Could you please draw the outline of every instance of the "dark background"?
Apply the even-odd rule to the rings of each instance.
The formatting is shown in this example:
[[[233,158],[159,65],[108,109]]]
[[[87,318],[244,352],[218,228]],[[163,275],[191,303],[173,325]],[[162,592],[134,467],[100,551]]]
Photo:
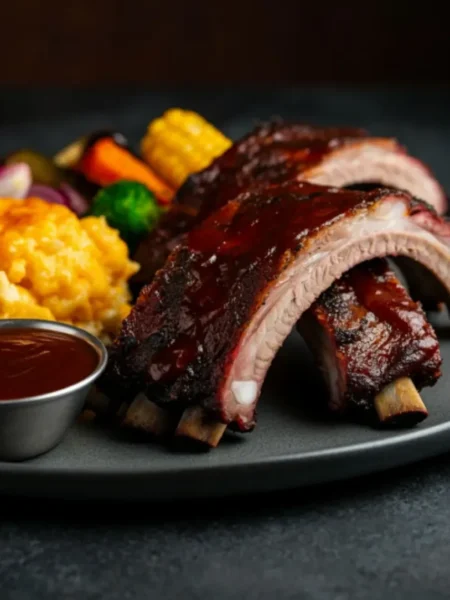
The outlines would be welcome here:
[[[137,143],[148,121],[170,106],[192,107],[234,138],[243,134],[254,120],[277,114],[319,123],[362,125],[375,134],[397,136],[414,154],[429,164],[449,191],[450,90],[441,87],[450,83],[448,23],[434,2],[376,1],[304,2],[292,0],[159,2],[122,0],[59,1],[53,0],[6,0],[1,4],[0,155],[23,145],[53,153],[79,135],[101,127],[116,127]],[[3,499],[0,526],[0,600],[70,598],[74,600],[208,598],[344,600],[448,600],[450,550],[449,455],[438,459],[323,489],[222,501],[170,506],[170,518],[163,518],[161,506],[115,506],[110,517],[103,504],[83,506],[78,503]]]
[[[449,83],[449,37],[447,20],[434,2],[412,3],[406,0],[369,2],[354,0],[340,2],[288,0],[231,0],[227,2],[205,1],[98,0],[67,2],[59,0],[13,0],[2,3],[1,22],[2,67],[0,81],[6,84],[62,84],[71,86],[113,84],[165,85],[228,84],[369,84],[412,85]]]

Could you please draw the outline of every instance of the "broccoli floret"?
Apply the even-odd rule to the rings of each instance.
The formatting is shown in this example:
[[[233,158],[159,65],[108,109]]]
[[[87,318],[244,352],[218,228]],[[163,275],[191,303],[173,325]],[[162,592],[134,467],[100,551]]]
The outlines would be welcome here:
[[[132,181],[122,180],[101,189],[94,198],[89,213],[94,216],[104,216],[110,226],[118,230],[122,238],[130,247],[136,245],[143,236],[153,229],[159,219],[161,210],[153,193],[143,183]]]

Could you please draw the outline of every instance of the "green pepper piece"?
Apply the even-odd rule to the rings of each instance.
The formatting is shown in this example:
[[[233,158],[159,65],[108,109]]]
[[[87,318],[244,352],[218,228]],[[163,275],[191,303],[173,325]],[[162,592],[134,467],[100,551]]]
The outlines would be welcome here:
[[[61,170],[55,165],[51,159],[40,153],[33,150],[25,149],[14,152],[5,158],[5,164],[24,163],[28,164],[31,170],[32,174],[33,183],[36,183],[46,185],[53,187],[58,187],[64,179]]]
[[[110,226],[118,230],[122,238],[129,246],[133,246],[154,227],[159,219],[161,210],[153,193],[143,183],[127,180],[121,180],[99,190],[93,200],[89,214],[93,216],[104,216]]]

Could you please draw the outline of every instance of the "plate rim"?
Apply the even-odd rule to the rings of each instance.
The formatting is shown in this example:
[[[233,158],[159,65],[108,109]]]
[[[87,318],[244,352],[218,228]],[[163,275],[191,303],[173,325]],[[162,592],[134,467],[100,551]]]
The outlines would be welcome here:
[[[127,468],[91,467],[68,468],[63,466],[56,466],[36,465],[30,461],[14,462],[0,461],[0,476],[7,475],[35,475],[47,477],[54,477],[67,476],[71,478],[84,477],[133,478],[139,476],[165,475],[188,474],[194,473],[199,475],[211,471],[237,470],[255,467],[272,467],[283,464],[310,462],[349,457],[353,455],[370,454],[375,454],[380,451],[402,448],[418,441],[422,444],[431,438],[434,439],[446,433],[450,433],[450,419],[441,423],[420,429],[412,430],[385,438],[364,442],[303,452],[286,453],[258,458],[246,458],[244,462],[224,462],[217,464],[190,465],[185,468],[178,465],[173,468],[162,467],[154,469],[146,467],[135,467],[131,466]],[[450,453],[450,434],[449,436],[448,450]],[[214,452],[214,448],[206,451]],[[149,446],[154,442],[148,441]]]

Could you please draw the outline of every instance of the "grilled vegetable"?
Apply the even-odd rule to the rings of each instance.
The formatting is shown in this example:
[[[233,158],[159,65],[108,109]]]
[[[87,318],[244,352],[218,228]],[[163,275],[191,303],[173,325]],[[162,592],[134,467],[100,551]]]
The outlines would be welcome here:
[[[106,186],[122,180],[128,180],[142,183],[153,193],[161,204],[169,203],[173,195],[174,191],[139,158],[134,155],[129,149],[124,138],[118,138],[118,134],[110,134],[106,132],[99,132],[88,137],[81,138],[57,154],[54,159],[57,164],[81,172],[90,181],[100,186]]]
[[[95,144],[98,140],[106,138],[112,139],[115,143],[125,149],[129,149],[128,141],[121,133],[109,130],[99,130],[89,135],[82,136],[58,152],[53,158],[56,165],[64,169],[73,169],[78,165],[81,159],[88,148]]]
[[[89,214],[96,216],[104,216],[110,226],[118,230],[122,238],[130,247],[134,247],[137,242],[153,228],[159,218],[161,210],[153,193],[143,183],[124,180],[110,185],[100,190],[94,199]]]
[[[25,163],[19,163],[0,167],[0,197],[4,197],[22,199],[26,196],[32,182],[32,177],[30,167]]]
[[[27,197],[36,197],[51,203],[64,205],[71,209],[76,215],[80,217],[87,213],[89,206],[88,201],[75,189],[70,185],[64,182],[58,187],[53,187],[42,184],[32,184],[28,190]]]
[[[30,178],[28,185],[39,186],[35,191],[44,199],[48,199],[47,194],[55,200],[54,190],[58,190],[64,195],[70,194],[70,202],[64,201],[59,202],[67,205],[80,215],[87,209],[86,203],[89,203],[100,187],[89,181],[81,174],[62,164],[58,165],[53,159],[33,150],[24,149],[15,152],[6,157],[4,163],[6,168],[17,168],[17,174],[22,173],[23,177]],[[11,197],[14,195],[5,193],[1,195]]]
[[[29,197],[35,197],[50,203],[53,204],[67,205],[64,195],[60,193],[58,189],[50,186],[37,183],[39,184],[32,184],[27,195]]]
[[[31,171],[33,183],[57,187],[64,179],[63,173],[52,160],[52,159],[38,152],[27,149],[23,149],[13,153],[6,157],[5,162],[6,165],[20,164],[24,163],[28,165]]]
[[[209,165],[214,158],[222,154],[229,148],[232,142],[213,126],[195,112],[174,108],[167,111],[160,117],[150,123],[146,133],[141,142],[141,152],[144,159],[150,167],[175,188],[179,187],[190,174],[201,170]]]
[[[89,208],[89,203],[87,198],[80,193],[77,189],[65,182],[60,185],[59,190],[65,197],[67,206],[80,217],[85,215]]]

